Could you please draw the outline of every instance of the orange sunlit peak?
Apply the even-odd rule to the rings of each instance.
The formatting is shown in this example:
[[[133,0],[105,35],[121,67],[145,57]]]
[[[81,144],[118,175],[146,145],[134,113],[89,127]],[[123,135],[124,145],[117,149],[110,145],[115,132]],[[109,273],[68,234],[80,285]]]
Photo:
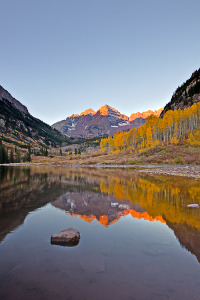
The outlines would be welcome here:
[[[101,224],[106,227],[108,226],[108,221],[109,223],[108,216],[107,215],[103,215],[101,216],[100,216],[99,220],[100,224]]]
[[[94,219],[95,221],[96,217],[92,215],[89,216],[85,215],[79,215],[79,218],[83,220],[88,223],[91,223]]]
[[[90,216],[78,214],[72,212],[68,212],[68,214],[74,217],[78,217],[77,216],[84,221],[88,223],[90,223],[94,220],[96,220],[102,225],[105,227],[108,227],[108,225],[112,225],[118,221],[122,216],[126,216],[130,214],[133,218],[147,220],[151,222],[157,221],[165,224],[166,223],[162,216],[157,216],[154,218],[147,213],[146,211],[144,212],[138,212],[132,209],[127,209],[129,210],[119,211],[116,218],[110,222],[109,223],[109,219],[108,215],[103,215],[99,217],[99,220],[96,216],[92,215],[88,215]]]
[[[131,209],[129,211],[133,218],[142,219],[147,220],[151,222],[154,221],[158,221],[162,223],[166,223],[164,219],[163,220],[162,216],[157,216],[154,218],[151,216],[146,212],[136,212],[135,210]]]

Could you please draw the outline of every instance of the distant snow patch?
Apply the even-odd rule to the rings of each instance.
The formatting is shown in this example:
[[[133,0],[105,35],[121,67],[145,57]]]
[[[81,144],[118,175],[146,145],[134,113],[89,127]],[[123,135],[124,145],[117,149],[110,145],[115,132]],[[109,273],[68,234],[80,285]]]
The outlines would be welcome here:
[[[117,207],[119,205],[116,201],[116,203],[111,203],[111,207]]]
[[[129,209],[129,206],[125,204],[120,204],[118,207],[121,209]]]
[[[124,126],[129,125],[129,122],[126,122],[122,123],[118,123],[119,126]]]

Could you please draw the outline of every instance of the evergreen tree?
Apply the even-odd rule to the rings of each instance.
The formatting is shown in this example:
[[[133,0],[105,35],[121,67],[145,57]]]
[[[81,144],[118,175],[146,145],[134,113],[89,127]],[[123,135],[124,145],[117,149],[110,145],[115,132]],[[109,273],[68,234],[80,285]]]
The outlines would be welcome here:
[[[8,154],[8,149],[6,149],[5,152],[5,156],[4,161],[5,163],[9,163]]]
[[[31,153],[31,147],[29,143],[28,147],[28,151],[30,155]]]
[[[4,152],[3,148],[4,148],[2,144],[0,146],[0,164],[3,164],[4,162]]]
[[[48,156],[48,150],[46,146],[45,150],[45,154],[43,155]]]
[[[62,149],[60,147],[60,154],[62,157]]]
[[[21,155],[19,151],[17,149],[15,156],[15,161],[16,163],[20,163],[21,159]]]
[[[26,152],[25,156],[23,157],[23,161],[26,162],[30,162],[31,160],[31,154],[28,152],[30,151]]]
[[[12,148],[10,151],[10,158],[9,159],[10,163],[14,163],[14,154]]]
[[[0,164],[3,164],[4,163],[4,159],[3,146],[2,141],[0,138]]]
[[[78,154],[76,147],[75,149],[75,155],[77,155],[77,152]]]

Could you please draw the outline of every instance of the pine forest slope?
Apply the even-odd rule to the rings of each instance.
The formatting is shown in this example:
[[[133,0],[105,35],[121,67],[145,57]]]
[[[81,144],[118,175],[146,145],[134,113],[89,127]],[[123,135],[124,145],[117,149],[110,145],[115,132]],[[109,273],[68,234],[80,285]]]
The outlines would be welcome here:
[[[34,117],[29,113],[27,108],[17,100],[11,96],[12,95],[1,86],[0,85],[0,132],[4,140],[17,143],[25,146],[28,144],[31,144],[35,146],[53,146],[60,145],[65,142],[65,144],[69,140],[58,131],[47,124],[38,119]]]

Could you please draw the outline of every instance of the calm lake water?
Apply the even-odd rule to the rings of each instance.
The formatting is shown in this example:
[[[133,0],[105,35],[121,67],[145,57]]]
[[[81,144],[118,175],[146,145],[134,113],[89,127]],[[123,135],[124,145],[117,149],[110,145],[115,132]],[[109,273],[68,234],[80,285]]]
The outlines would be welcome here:
[[[0,299],[128,299],[199,299],[200,295],[200,210],[186,207],[190,203],[200,203],[200,182],[192,179],[177,177],[138,175],[133,170],[89,169],[74,169],[55,167],[0,167]],[[79,244],[74,247],[66,247],[50,244],[51,235],[69,227],[74,227],[80,231],[81,237]]]

